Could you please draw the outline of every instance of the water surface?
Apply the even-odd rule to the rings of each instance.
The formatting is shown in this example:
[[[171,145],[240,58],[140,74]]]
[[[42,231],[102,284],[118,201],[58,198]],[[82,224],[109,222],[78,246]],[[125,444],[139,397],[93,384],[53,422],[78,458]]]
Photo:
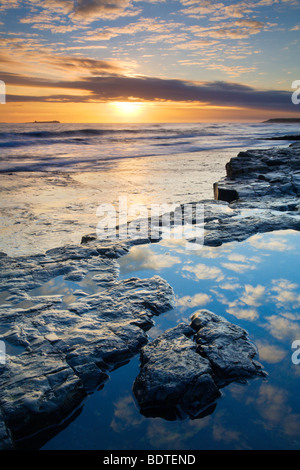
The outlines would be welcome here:
[[[203,419],[175,421],[168,421],[161,418],[146,418],[141,415],[132,394],[132,384],[139,371],[139,361],[137,356],[129,364],[111,373],[111,377],[102,390],[95,393],[87,400],[80,415],[64,430],[44,445],[43,449],[100,449],[104,450],[131,449],[157,450],[238,449],[299,449],[300,443],[300,367],[292,363],[292,342],[300,338],[300,288],[298,270],[300,256],[297,247],[300,241],[300,234],[292,230],[256,235],[241,243],[232,243],[216,248],[205,247],[196,252],[187,250],[183,242],[163,242],[154,245],[134,247],[127,256],[120,259],[121,277],[137,276],[141,278],[159,274],[171,284],[176,294],[177,304],[175,309],[157,318],[155,327],[149,331],[149,340],[182,321],[188,321],[192,313],[204,307],[248,330],[251,340],[258,348],[259,360],[268,374],[267,380],[255,379],[247,385],[232,384],[224,389],[214,412]]]

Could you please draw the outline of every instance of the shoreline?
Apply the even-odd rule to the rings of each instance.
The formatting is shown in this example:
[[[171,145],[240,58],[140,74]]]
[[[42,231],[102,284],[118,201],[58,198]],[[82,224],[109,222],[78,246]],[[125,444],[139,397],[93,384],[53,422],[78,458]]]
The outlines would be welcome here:
[[[147,332],[153,325],[152,317],[171,309],[174,304],[174,293],[166,281],[156,276],[149,280],[133,278],[125,281],[119,280],[117,259],[127,253],[133,245],[151,243],[149,239],[102,243],[87,235],[80,246],[67,246],[47,251],[45,255],[36,255],[10,259],[2,253],[0,260],[7,293],[2,302],[11,302],[1,306],[1,327],[7,330],[3,336],[8,343],[23,348],[21,354],[9,357],[8,362],[0,367],[2,372],[0,398],[1,441],[5,448],[14,448],[13,441],[41,431],[49,426],[57,425],[75,411],[87,395],[106,382],[111,368],[137,355],[147,343]],[[217,198],[226,197],[234,191],[238,197],[230,201],[205,201],[205,245],[214,247],[233,240],[243,241],[254,233],[263,233],[281,228],[300,230],[300,222],[297,218],[299,207],[297,199],[300,182],[296,176],[300,173],[300,149],[291,146],[289,149],[269,149],[244,152],[230,161],[227,167],[227,177],[215,187]],[[78,298],[69,305],[64,305],[61,296],[38,295],[34,299],[27,293],[34,289],[39,289],[52,279],[60,277],[62,281],[80,282],[93,272],[93,287],[90,295],[78,292]],[[22,371],[28,378],[23,385],[23,391],[16,392],[17,376]],[[190,386],[189,380],[176,398],[181,403]],[[282,184],[282,177],[289,178],[288,161],[293,167],[293,180]],[[51,382],[39,389],[39,379],[51,377]],[[19,398],[11,409],[11,394],[17,394]],[[46,397],[55,390],[56,399],[48,402]],[[181,341],[187,342],[190,333],[181,333]],[[118,314],[113,321],[109,312],[118,309]],[[82,331],[76,339],[71,333],[75,329]],[[29,425],[24,427],[21,416],[29,420]],[[94,328],[98,325],[96,333],[87,325],[87,319]],[[247,175],[243,170],[246,161],[248,165]],[[247,338],[243,337],[242,348],[247,344]],[[142,296],[138,293],[141,289],[148,292]],[[246,359],[254,356],[251,349]],[[261,166],[256,165],[260,156]],[[232,210],[227,212],[228,203]],[[153,396],[150,401],[153,408]]]

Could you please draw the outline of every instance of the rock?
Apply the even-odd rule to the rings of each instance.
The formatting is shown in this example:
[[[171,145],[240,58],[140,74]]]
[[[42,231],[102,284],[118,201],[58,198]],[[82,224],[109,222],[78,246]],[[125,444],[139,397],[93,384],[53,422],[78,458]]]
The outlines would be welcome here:
[[[153,325],[152,317],[174,308],[174,293],[169,284],[158,276],[148,279],[135,278],[118,280],[119,266],[113,255],[102,257],[94,247],[76,247],[72,246],[48,251],[45,255],[14,258],[0,257],[0,289],[8,294],[0,308],[0,325],[2,333],[1,340],[15,347],[15,353],[6,356],[6,363],[0,366],[0,433],[3,448],[18,448],[20,439],[25,439],[33,433],[40,433],[50,426],[58,426],[78,409],[85,397],[104,384],[111,370],[131,359],[148,342],[146,333]],[[70,281],[74,284],[74,297],[66,295]],[[46,294],[48,281],[51,288],[51,295]],[[18,306],[25,301],[26,306]]]
[[[185,414],[191,417],[196,417],[202,409],[211,404],[221,394],[213,379],[213,373],[209,361],[197,353],[196,345],[192,338],[193,330],[185,324],[181,324],[175,328],[169,330],[152,342],[144,347],[141,354],[141,371],[134,383],[133,390],[142,413],[148,416],[160,416],[160,412],[164,416],[181,416]]]
[[[279,140],[286,141],[284,140],[293,141],[299,141],[300,139],[300,135],[294,134],[296,135],[291,135],[277,136],[269,138],[266,138],[266,140]]]
[[[81,382],[70,367],[57,355],[49,354],[45,355],[26,353],[17,357],[9,358],[1,370],[1,378],[0,401],[2,415],[6,426],[15,439],[23,438],[51,425],[56,424],[66,418],[82,401],[86,394]]]
[[[258,376],[264,376],[261,365],[254,360],[257,353],[255,347],[248,341],[248,334],[244,329],[229,322],[226,319],[206,310],[202,310],[194,314],[191,319],[192,320],[191,327],[196,331],[195,340],[198,346],[197,352],[208,359],[215,374],[215,380],[219,387],[225,385],[233,381],[241,381]]]
[[[133,390],[141,412],[147,416],[159,416],[171,419],[187,417],[193,418],[202,417],[206,407],[210,407],[208,413],[213,410],[212,405],[221,396],[220,389],[232,382],[244,382],[250,378],[267,376],[258,362],[255,361],[256,351],[254,347],[249,341],[246,331],[209,311],[203,310],[197,312],[192,316],[190,325],[182,324],[166,332],[144,347],[141,352],[141,370],[134,383]]]
[[[220,187],[218,183],[214,183],[214,191],[215,199],[218,200],[224,201],[230,203],[239,199],[239,195],[237,191],[233,189],[229,189]]]
[[[212,203],[205,203],[210,205],[209,212],[216,215],[207,217],[207,205],[205,209],[205,229],[204,244],[210,246],[219,246],[224,243],[232,241],[242,241],[257,233],[263,233],[282,229],[300,230],[299,207],[298,199],[300,194],[300,147],[295,147],[260,150],[250,150],[246,152],[240,152],[236,158],[232,158],[226,166],[227,177],[214,185],[214,196],[216,201],[222,199],[230,203],[230,211],[226,216],[215,209]]]
[[[3,295],[0,310],[1,339],[14,347],[5,364],[0,366],[0,440],[2,448],[18,448],[20,439],[25,439],[32,433],[39,433],[49,426],[54,428],[73,414],[87,395],[103,385],[114,368],[124,363],[141,351],[141,371],[134,384],[134,392],[144,414],[171,418],[188,416],[192,418],[201,417],[213,411],[222,387],[233,381],[243,381],[264,375],[260,365],[255,361],[256,352],[245,331],[211,312],[201,311],[192,317],[190,325],[182,324],[164,334],[148,345],[147,331],[153,326],[153,317],[174,308],[174,292],[167,282],[157,276],[150,279],[119,279],[119,266],[116,260],[128,253],[132,246],[157,241],[161,238],[162,220],[158,220],[156,232],[140,238],[121,240],[98,240],[94,234],[83,237],[81,245],[55,248],[44,254],[11,258],[0,252],[0,291]],[[215,185],[215,201],[203,201],[205,229],[204,245],[218,246],[223,243],[244,240],[255,233],[286,229],[300,230],[299,208],[300,180],[300,147],[293,146],[282,149],[253,150],[241,153],[226,166],[228,176]],[[184,223],[183,205],[170,214],[171,226]],[[192,224],[197,222],[197,202],[192,207]]]

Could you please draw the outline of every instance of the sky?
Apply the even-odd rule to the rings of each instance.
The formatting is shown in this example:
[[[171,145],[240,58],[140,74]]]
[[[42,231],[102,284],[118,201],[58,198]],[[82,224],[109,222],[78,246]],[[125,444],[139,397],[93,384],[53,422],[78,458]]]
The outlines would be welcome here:
[[[300,0],[247,0],[243,1],[197,0],[0,0],[0,79],[6,84],[6,104],[0,104],[0,122],[30,122],[36,120],[57,120],[68,123],[163,122],[257,121],[280,117],[300,117],[300,106],[292,103],[292,83],[300,78],[299,46],[300,42]]]

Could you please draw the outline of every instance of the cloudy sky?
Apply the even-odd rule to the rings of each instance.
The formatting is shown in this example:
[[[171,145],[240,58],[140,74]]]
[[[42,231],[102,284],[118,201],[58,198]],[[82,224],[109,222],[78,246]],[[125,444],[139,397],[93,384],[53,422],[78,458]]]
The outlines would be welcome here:
[[[299,47],[300,43],[300,0],[247,0],[243,1],[183,0],[0,0],[0,79],[6,83],[7,103],[0,107],[0,122],[23,122],[34,120],[58,119],[63,122],[175,122],[230,120],[260,120],[272,117],[299,116],[300,107],[291,103],[292,82],[300,79]]]

